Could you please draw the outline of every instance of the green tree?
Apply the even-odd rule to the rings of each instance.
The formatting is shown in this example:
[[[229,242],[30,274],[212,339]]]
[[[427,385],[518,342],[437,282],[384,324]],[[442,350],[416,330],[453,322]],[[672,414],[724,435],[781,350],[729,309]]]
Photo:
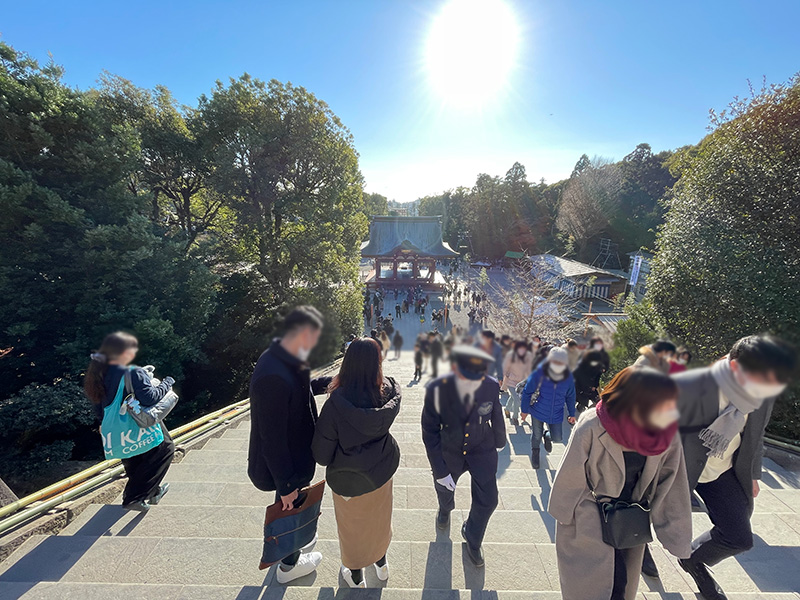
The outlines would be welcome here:
[[[388,214],[388,201],[386,197],[377,193],[363,193],[364,209],[364,213],[367,218],[368,219],[375,215],[384,215]]]
[[[268,284],[276,305],[284,301],[295,287],[319,288],[351,281],[356,277],[359,244],[366,230],[366,219],[363,213],[362,181],[351,135],[326,105],[303,88],[272,81],[267,84],[245,75],[225,85],[218,83],[212,94],[200,98],[200,110],[203,131],[214,166],[213,185],[235,213],[236,231],[248,257]]]
[[[797,76],[787,84],[763,89],[749,98],[735,101],[725,113],[713,116],[714,131],[703,140],[695,151],[684,153],[679,166],[681,176],[670,199],[666,221],[657,239],[657,252],[648,281],[648,294],[656,313],[670,334],[691,344],[702,361],[710,361],[726,353],[736,339],[748,334],[769,331],[800,343],[800,200],[800,80]],[[774,422],[800,435],[800,415],[796,391],[791,403],[779,404],[775,412],[783,418]]]

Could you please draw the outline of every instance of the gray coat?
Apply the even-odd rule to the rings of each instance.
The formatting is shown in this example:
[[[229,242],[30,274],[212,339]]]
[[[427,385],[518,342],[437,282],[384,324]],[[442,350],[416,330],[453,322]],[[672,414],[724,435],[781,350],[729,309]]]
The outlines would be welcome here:
[[[706,465],[708,450],[702,443],[699,437],[700,431],[710,425],[719,416],[719,387],[712,375],[710,368],[700,368],[677,374],[674,378],[679,387],[680,432],[683,443],[690,489],[694,489]],[[741,444],[733,459],[734,472],[748,499],[751,511],[753,507],[752,481],[761,479],[763,451],[763,436],[775,403],[775,398],[765,401],[761,408],[749,414],[747,422],[742,434]]]
[[[603,542],[599,511],[588,487],[587,476],[592,483],[598,496],[620,497],[625,481],[625,466],[622,446],[613,440],[602,425],[593,408],[583,413],[572,433],[568,447],[554,479],[547,511],[558,521],[556,532],[556,548],[563,600],[608,600],[613,588],[614,548]],[[692,525],[689,490],[680,438],[676,435],[668,449],[660,455],[647,457],[643,471],[633,492],[633,499],[646,499],[651,507],[651,520],[658,538],[667,550],[677,557],[689,557],[691,553]],[[626,551],[628,582],[625,598],[634,598],[637,591],[644,546]]]

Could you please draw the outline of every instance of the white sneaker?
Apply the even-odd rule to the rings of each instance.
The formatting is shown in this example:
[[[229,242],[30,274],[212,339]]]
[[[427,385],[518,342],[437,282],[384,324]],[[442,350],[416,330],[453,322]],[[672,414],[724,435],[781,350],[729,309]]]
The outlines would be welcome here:
[[[387,581],[389,577],[389,573],[388,562],[383,565],[384,566],[379,566],[377,563],[374,565],[376,570],[377,576],[380,581]]]
[[[311,552],[315,547],[318,540],[318,535],[316,534],[310,543],[300,549],[301,553],[305,554]]]
[[[288,571],[283,570],[283,565],[279,565],[277,569],[276,576],[278,583],[285,584],[312,573],[316,570],[322,559],[322,554],[318,552],[313,552],[301,555],[297,563]]]
[[[351,570],[342,565],[340,571],[343,578],[347,584],[351,588],[366,588],[366,582],[364,578],[362,572],[362,581],[359,583],[357,585],[353,579]]]

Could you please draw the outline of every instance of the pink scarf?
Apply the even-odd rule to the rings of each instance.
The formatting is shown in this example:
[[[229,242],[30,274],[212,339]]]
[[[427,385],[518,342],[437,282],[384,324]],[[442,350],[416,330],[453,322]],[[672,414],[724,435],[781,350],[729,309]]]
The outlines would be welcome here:
[[[613,440],[625,448],[646,456],[655,456],[664,452],[670,445],[678,428],[678,422],[674,423],[665,430],[648,430],[640,427],[627,417],[622,417],[618,420],[613,419],[605,409],[604,402],[600,401],[596,406],[596,410],[599,420]]]

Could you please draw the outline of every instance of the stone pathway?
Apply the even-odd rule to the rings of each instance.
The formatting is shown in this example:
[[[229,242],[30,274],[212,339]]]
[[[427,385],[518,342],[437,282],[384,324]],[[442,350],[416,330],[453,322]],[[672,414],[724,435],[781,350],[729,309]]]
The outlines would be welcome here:
[[[554,543],[555,522],[544,512],[555,468],[564,448],[558,444],[540,472],[529,467],[527,428],[509,432],[510,443],[500,456],[500,504],[489,525],[485,543],[486,569],[475,569],[463,555],[459,529],[469,506],[468,475],[460,483],[449,533],[435,530],[435,496],[420,433],[419,421],[424,391],[422,385],[409,383],[414,372],[411,351],[404,351],[399,360],[389,357],[384,372],[396,378],[404,390],[403,407],[393,430],[403,452],[401,466],[395,477],[394,539],[388,553],[391,575],[387,584],[380,584],[372,570],[366,573],[371,590],[339,590],[339,552],[330,494],[326,493],[317,546],[325,557],[317,573],[303,578],[288,588],[275,583],[273,570],[258,571],[264,511],[272,496],[256,490],[246,477],[248,422],[244,421],[186,457],[169,471],[170,493],[144,517],[126,513],[117,505],[94,505],[58,535],[31,538],[0,566],[0,600],[86,599],[181,600],[327,599],[347,597],[417,600],[560,598]],[[753,518],[757,547],[739,558],[724,562],[714,570],[733,600],[800,599],[800,495],[795,476],[767,460],[764,484]],[[655,557],[662,574],[661,581],[642,579],[639,598],[674,600],[696,597],[690,580],[661,548],[655,545]],[[694,515],[698,529],[707,526],[707,515],[700,513]],[[412,321],[402,328],[412,334]]]

